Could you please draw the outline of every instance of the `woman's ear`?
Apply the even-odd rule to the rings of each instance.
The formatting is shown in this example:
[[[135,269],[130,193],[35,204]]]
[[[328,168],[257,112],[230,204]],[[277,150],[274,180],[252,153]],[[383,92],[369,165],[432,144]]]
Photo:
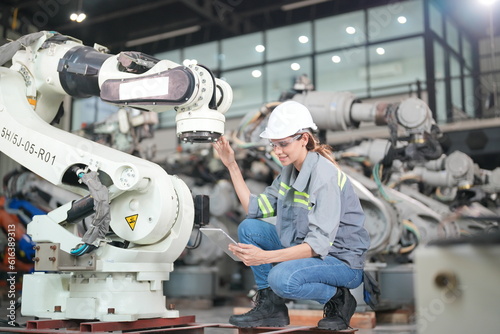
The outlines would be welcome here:
[[[303,140],[302,145],[303,147],[307,146],[307,142],[308,144],[310,134],[306,132],[302,134],[301,140]]]

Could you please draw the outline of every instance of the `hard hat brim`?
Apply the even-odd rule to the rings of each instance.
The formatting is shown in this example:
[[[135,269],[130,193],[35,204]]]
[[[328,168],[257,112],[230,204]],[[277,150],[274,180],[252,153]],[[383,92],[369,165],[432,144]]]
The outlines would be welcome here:
[[[279,134],[279,136],[273,133],[267,129],[261,133],[260,136],[261,138],[268,139],[282,139],[290,136],[296,133],[292,130],[290,130],[288,134],[288,132],[283,133],[283,132]]]

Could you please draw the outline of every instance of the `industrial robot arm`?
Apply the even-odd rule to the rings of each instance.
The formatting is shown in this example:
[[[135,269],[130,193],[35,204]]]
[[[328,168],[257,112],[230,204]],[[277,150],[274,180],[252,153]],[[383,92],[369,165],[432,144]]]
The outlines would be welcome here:
[[[161,112],[173,109],[177,112],[177,133],[182,140],[192,142],[216,140],[224,131],[224,114],[232,103],[232,91],[227,83],[214,77],[210,70],[201,65],[193,64],[186,67],[167,60],[162,60],[137,52],[123,52],[117,55],[106,54],[104,47],[97,45],[93,48],[82,45],[80,41],[56,33],[44,32],[35,40],[24,39],[31,43],[14,55],[12,69],[22,74],[26,84],[26,94],[38,115],[48,122],[52,121],[57,113],[59,105],[65,95],[77,97],[99,96],[105,101],[122,106],[129,106],[151,111]]]
[[[178,316],[178,312],[166,310],[161,281],[168,280],[174,262],[185,248],[191,234],[194,220],[194,207],[192,195],[186,184],[177,177],[169,175],[158,165],[61,130],[49,124],[57,118],[62,101],[67,95],[79,97],[99,96],[104,100],[118,105],[159,112],[176,109],[177,135],[187,142],[209,142],[217,139],[224,131],[224,113],[231,105],[232,95],[229,85],[215,78],[209,70],[199,65],[183,66],[134,52],[111,55],[103,52],[103,47],[90,48],[69,37],[50,32],[42,32],[13,44],[14,52],[6,45],[0,51],[3,56],[13,54],[10,68],[0,66],[0,150],[47,181],[81,196],[79,200],[69,202],[42,216],[35,216],[28,226],[28,232],[37,244],[35,269],[59,274],[29,275],[24,280],[23,295],[33,301],[23,304],[22,314],[41,317],[64,318],[134,320],[138,318]],[[85,236],[79,235],[75,223],[93,213],[95,217]],[[39,291],[51,291],[51,296],[41,296]]]

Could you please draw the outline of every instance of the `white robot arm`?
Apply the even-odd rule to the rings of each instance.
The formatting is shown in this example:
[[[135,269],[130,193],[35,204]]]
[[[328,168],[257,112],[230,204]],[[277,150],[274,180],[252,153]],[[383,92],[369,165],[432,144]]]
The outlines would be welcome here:
[[[126,105],[151,111],[161,112],[173,109],[177,112],[177,133],[182,140],[192,142],[199,141],[203,142],[216,140],[224,131],[224,114],[232,103],[232,90],[226,82],[215,78],[209,70],[201,65],[192,64],[186,67],[167,60],[161,60],[136,52],[123,52],[118,55],[107,54],[102,46],[96,45],[93,49],[70,37],[49,32],[43,32],[42,36],[15,54],[12,60],[12,69],[20,73],[25,78],[26,94],[39,116],[48,122],[52,121],[64,96],[68,95],[78,97],[99,96],[105,101],[122,106]]]
[[[209,142],[217,139],[224,131],[224,113],[231,105],[232,95],[229,85],[213,77],[209,70],[199,65],[185,67],[171,62],[132,52],[113,56],[83,45],[77,40],[51,32],[41,32],[34,38],[13,55],[11,68],[0,67],[0,150],[47,181],[80,195],[82,199],[65,204],[44,216],[36,216],[28,226],[28,232],[37,244],[35,269],[57,273],[28,275],[24,279],[23,296],[31,302],[22,304],[22,314],[40,317],[128,321],[142,318],[178,316],[178,311],[166,309],[161,282],[168,279],[174,263],[188,243],[194,221],[194,206],[191,191],[179,178],[167,174],[160,166],[58,129],[49,124],[57,115],[60,104],[66,95],[82,97],[96,95],[111,103],[159,112],[177,109],[177,134],[182,140],[192,142]],[[97,239],[83,242],[73,223],[95,211],[101,222],[110,226],[90,226],[101,231]],[[4,45],[0,53],[9,54]]]

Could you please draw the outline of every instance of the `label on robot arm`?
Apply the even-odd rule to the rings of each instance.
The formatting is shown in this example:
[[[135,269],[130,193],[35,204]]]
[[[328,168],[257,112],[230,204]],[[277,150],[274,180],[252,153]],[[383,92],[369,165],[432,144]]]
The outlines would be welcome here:
[[[15,132],[4,127],[3,127],[0,133],[0,138],[4,140],[13,145],[24,152],[34,156],[40,160],[53,166],[57,156],[40,146],[35,143],[31,142]]]
[[[136,99],[149,98],[159,96],[168,95],[169,89],[169,77],[154,77],[156,78],[151,78],[121,83],[119,89],[119,96],[120,100],[132,100]]]

